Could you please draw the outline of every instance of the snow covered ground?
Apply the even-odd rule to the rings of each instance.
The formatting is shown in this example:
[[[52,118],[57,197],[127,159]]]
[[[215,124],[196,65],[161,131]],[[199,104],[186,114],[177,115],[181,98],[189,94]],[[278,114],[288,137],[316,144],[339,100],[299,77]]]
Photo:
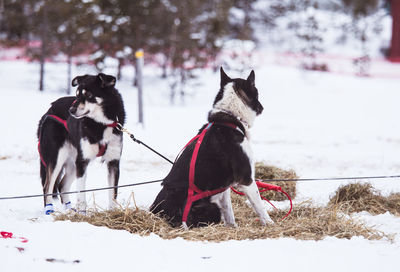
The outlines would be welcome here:
[[[214,243],[204,242],[189,242],[182,239],[164,240],[155,235],[143,237],[126,232],[93,226],[86,223],[54,222],[51,217],[43,215],[41,198],[0,201],[0,231],[12,232],[14,236],[29,239],[26,244],[20,239],[0,239],[0,271],[117,271],[121,270],[150,271],[240,271],[271,270],[322,271],[398,271],[398,258],[400,254],[400,218],[387,213],[376,217],[363,212],[357,216],[367,224],[394,236],[394,243],[385,240],[371,241],[356,236],[350,240],[330,238],[319,241],[300,241],[288,238]],[[307,72],[267,62],[255,68],[256,82],[265,111],[257,120],[252,131],[252,137],[256,159],[286,169],[294,169],[301,178],[350,176],[400,175],[400,106],[400,78],[359,78],[327,73]],[[41,193],[36,133],[38,121],[51,102],[62,95],[66,84],[66,64],[47,64],[46,93],[37,92],[38,65],[17,61],[1,61],[0,66],[1,89],[0,110],[0,197]],[[219,75],[208,71],[201,74],[185,105],[169,106],[169,90],[167,84],[159,79],[160,70],[150,66],[145,69],[145,126],[137,125],[137,93],[130,83],[131,73],[129,69],[124,70],[124,79],[116,84],[123,96],[127,113],[127,127],[135,136],[172,159],[205,121],[219,85]],[[125,137],[121,169],[120,185],[163,178],[171,168],[168,163]],[[347,181],[326,181],[322,182],[299,182],[296,202],[310,199],[317,205],[325,205],[336,189]],[[159,184],[120,189],[119,201],[126,206],[133,191],[138,206],[149,207],[160,188]],[[97,160],[88,170],[88,188],[106,187],[105,168]],[[384,195],[400,191],[399,179],[369,180]],[[106,191],[87,194],[90,205],[106,206]],[[73,74],[95,73],[89,67],[74,67]],[[399,70],[399,65],[385,64],[389,72]],[[242,75],[227,71],[232,77],[246,77],[249,71]],[[105,71],[115,74],[115,69]]]

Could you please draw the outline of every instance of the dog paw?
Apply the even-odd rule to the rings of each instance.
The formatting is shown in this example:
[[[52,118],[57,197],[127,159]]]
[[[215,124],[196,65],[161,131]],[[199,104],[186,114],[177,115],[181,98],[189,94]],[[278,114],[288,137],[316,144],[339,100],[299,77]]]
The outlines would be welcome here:
[[[49,215],[55,212],[54,209],[53,204],[46,204],[44,210],[46,215]]]
[[[261,218],[260,221],[261,225],[263,226],[275,224],[275,222],[268,216],[269,217]]]
[[[190,230],[189,229],[187,225],[186,222],[182,222],[181,228],[186,231],[186,230]]]
[[[71,201],[66,202],[68,203],[64,203],[64,210],[69,211],[69,210],[73,210],[71,203]]]
[[[234,223],[224,223],[224,226],[227,227],[237,228],[239,226],[235,223],[237,222],[232,222]]]
[[[87,213],[87,211],[85,210],[80,210],[76,211],[78,214],[82,215],[86,215]]]
[[[78,212],[80,214],[86,215],[87,206],[86,202],[79,202],[76,204],[75,211]]]

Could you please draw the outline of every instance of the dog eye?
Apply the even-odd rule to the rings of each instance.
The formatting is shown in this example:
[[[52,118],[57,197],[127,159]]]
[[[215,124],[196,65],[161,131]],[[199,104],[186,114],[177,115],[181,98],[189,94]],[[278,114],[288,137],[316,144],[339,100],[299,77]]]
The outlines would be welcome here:
[[[90,99],[91,97],[92,99],[93,95],[92,93],[87,91],[85,94],[86,97]]]
[[[76,96],[78,97],[80,93],[78,89],[76,92]]]

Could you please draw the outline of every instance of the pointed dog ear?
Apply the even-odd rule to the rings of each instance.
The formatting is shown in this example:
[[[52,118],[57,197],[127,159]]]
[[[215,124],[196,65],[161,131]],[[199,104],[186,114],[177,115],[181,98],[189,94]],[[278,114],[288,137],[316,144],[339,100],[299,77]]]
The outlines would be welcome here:
[[[116,80],[117,79],[113,76],[104,74],[105,73],[99,73],[98,76],[102,83],[102,87],[110,87],[115,86]]]
[[[221,87],[225,86],[228,82],[232,81],[230,77],[225,73],[222,67],[220,69],[221,85]]]
[[[88,76],[86,75],[82,76],[78,76],[73,79],[71,83],[72,86],[74,87],[80,84],[81,84],[82,80],[86,77]]]
[[[251,86],[255,86],[255,74],[253,69],[247,79],[248,83],[249,82]]]

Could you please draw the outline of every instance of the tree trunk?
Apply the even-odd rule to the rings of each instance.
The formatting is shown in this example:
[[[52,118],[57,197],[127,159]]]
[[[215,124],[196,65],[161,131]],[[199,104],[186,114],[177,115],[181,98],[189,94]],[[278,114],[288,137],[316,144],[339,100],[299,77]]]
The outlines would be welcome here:
[[[67,62],[68,66],[67,73],[68,73],[67,78],[67,87],[66,92],[67,90],[67,95],[70,95],[71,91],[72,72],[72,57],[70,53],[69,52]]]
[[[43,91],[44,89],[44,77],[45,71],[44,73],[45,65],[45,57],[43,53],[44,49],[42,44],[42,52],[40,58],[40,72],[39,87],[39,91]]]
[[[47,45],[48,19],[47,9],[47,5],[46,2],[43,8],[43,21],[41,27],[41,44],[40,65],[40,75],[39,86],[39,90],[42,91],[44,90],[44,85],[45,65],[45,61],[47,53]]]
[[[391,0],[391,4],[392,24],[392,37],[391,42],[390,55],[389,57],[391,61],[400,62],[400,0]]]
[[[118,65],[117,76],[117,80],[120,80],[122,76],[123,59],[124,58],[118,58]]]

